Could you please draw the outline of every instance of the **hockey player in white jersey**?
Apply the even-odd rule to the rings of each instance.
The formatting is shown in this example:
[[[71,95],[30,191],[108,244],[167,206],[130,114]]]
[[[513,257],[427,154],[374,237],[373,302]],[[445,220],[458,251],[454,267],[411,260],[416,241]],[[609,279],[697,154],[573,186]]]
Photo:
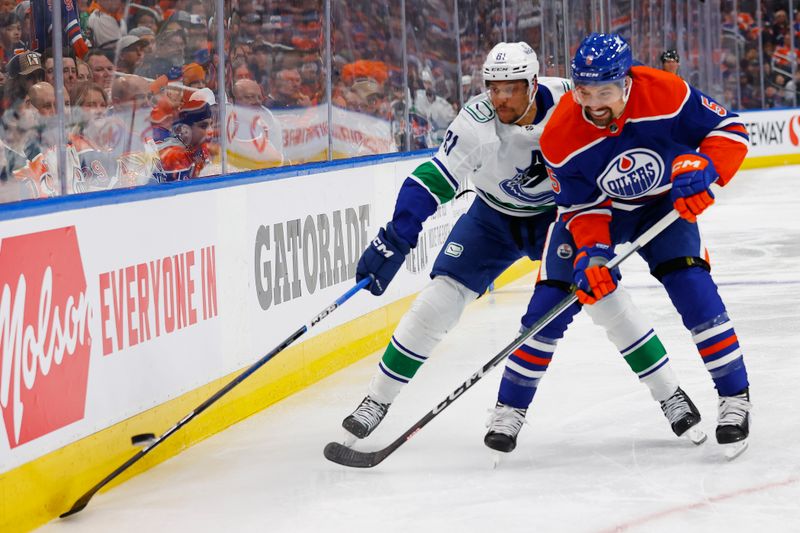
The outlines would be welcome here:
[[[365,438],[376,428],[405,384],[410,381],[448,331],[456,325],[466,305],[483,293],[499,274],[524,255],[538,261],[546,245],[558,251],[554,259],[572,262],[571,242],[548,242],[548,229],[555,218],[553,193],[539,149],[539,138],[559,98],[570,89],[569,81],[561,78],[538,78],[539,66],[535,51],[524,42],[497,44],[490,52],[482,69],[487,91],[469,101],[450,125],[434,158],[418,166],[406,179],[399,192],[393,217],[363,253],[357,267],[357,280],[373,275],[375,281],[367,288],[375,295],[381,295],[415,246],[424,221],[434,213],[439,205],[452,200],[469,179],[478,194],[468,212],[458,219],[433,266],[431,278],[398,325],[370,383],[368,393],[357,409],[343,420],[343,427],[357,438]],[[589,309],[594,321],[606,328],[608,335],[660,404],[675,433],[681,435],[701,420],[698,411],[679,387],[663,346],[624,292],[617,290],[615,297]],[[524,414],[499,405],[492,417],[487,446],[506,452],[513,450]],[[530,363],[548,365],[557,340],[562,337],[570,320],[555,320],[539,334],[528,340],[518,351]],[[628,354],[644,338],[654,364],[644,368],[631,364]],[[555,291],[541,271],[536,291],[551,291],[554,298],[542,297],[537,305],[553,305],[563,297],[564,286]],[[522,320],[523,327],[531,326],[526,317],[542,313],[530,308]],[[696,432],[693,440],[702,441],[705,436]],[[528,371],[526,387],[532,387]]]

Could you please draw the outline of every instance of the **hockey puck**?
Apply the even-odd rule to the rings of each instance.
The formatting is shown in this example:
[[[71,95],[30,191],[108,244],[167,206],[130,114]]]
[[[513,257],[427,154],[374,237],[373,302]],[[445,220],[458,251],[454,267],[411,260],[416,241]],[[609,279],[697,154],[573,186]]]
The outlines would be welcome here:
[[[132,445],[137,446],[146,446],[155,439],[155,435],[152,433],[146,433],[142,434],[131,436],[131,441]]]

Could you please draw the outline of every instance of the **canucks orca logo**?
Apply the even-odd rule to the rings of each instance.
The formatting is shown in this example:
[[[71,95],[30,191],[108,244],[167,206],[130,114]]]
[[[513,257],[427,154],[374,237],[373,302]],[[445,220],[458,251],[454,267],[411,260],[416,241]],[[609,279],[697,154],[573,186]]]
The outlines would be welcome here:
[[[504,180],[499,183],[500,188],[507,194],[521,201],[530,203],[542,201],[553,193],[548,189],[544,191],[534,192],[535,188],[548,178],[546,167],[541,154],[537,149],[532,152],[532,163],[525,169],[516,168],[517,173],[513,178]]]
[[[642,148],[638,148],[625,151],[614,158],[603,173],[598,179],[598,185],[606,194],[612,197],[626,199],[634,199],[645,195],[659,184],[664,172],[664,164],[659,154],[651,150]]]

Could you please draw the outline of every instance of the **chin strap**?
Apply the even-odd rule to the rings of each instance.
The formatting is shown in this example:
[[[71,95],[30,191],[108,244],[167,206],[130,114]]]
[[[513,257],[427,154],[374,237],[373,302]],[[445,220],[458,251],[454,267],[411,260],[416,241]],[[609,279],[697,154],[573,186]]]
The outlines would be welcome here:
[[[520,120],[522,120],[527,114],[535,103],[535,96],[538,91],[538,81],[535,77],[533,83],[529,91],[529,103],[525,110],[522,114],[518,119],[514,121],[514,124],[518,124]]]

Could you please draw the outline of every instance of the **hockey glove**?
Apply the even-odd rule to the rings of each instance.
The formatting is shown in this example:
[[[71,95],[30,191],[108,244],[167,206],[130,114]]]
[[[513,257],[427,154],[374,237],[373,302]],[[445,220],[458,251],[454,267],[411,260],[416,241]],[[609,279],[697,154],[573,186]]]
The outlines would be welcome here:
[[[713,164],[707,157],[697,153],[681,155],[674,159],[672,169],[672,181],[671,198],[675,208],[681,217],[691,222],[696,222],[698,216],[708,207],[714,203],[714,195],[709,188],[719,177]]]
[[[614,257],[610,245],[599,243],[591,247],[581,247],[578,251],[574,264],[573,280],[577,288],[576,294],[581,304],[590,305],[595,303],[615,290],[617,286],[616,275],[604,266]]]
[[[410,252],[410,244],[396,233],[390,221],[385,229],[381,228],[377,237],[372,240],[369,246],[363,253],[358,263],[356,271],[356,282],[372,275],[375,280],[367,287],[373,295],[382,295],[395,275],[405,261],[405,256]]]

